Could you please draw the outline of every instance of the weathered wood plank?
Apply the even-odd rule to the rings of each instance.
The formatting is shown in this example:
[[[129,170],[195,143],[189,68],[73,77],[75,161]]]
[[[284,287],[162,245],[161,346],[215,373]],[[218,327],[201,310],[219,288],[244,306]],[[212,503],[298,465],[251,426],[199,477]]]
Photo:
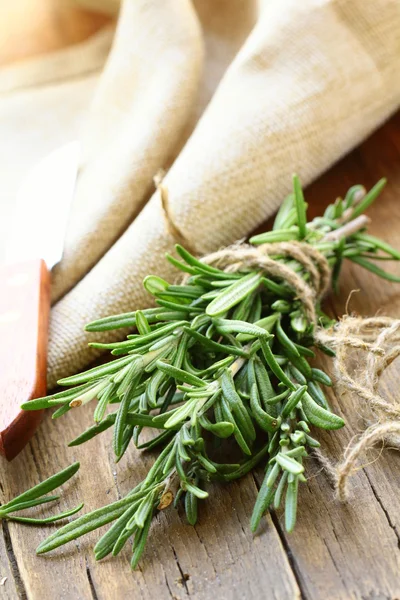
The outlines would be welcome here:
[[[12,552],[11,543],[9,539],[9,533],[7,525],[8,524],[0,523],[0,597],[5,600],[11,600],[23,596],[24,592],[23,586],[18,578],[18,574],[13,563],[14,558]]]

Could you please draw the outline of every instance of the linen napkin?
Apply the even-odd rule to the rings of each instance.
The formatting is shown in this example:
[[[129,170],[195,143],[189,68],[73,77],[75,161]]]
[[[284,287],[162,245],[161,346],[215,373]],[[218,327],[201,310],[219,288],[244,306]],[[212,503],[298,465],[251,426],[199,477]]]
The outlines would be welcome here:
[[[98,336],[84,332],[84,323],[103,316],[148,307],[149,299],[140,282],[149,272],[171,279],[177,276],[163,258],[176,241],[167,226],[158,191],[152,193],[152,180],[160,168],[169,169],[163,184],[168,188],[168,216],[192,248],[201,253],[212,251],[248,234],[277,208],[289,189],[291,172],[297,171],[306,185],[392,114],[400,103],[400,4],[395,0],[268,0],[259,4],[248,0],[162,0],[124,0],[111,52],[100,80],[85,127],[84,156],[62,263],[55,269],[53,282],[55,304],[52,311],[49,353],[49,386],[53,386],[57,379],[85,367],[97,354],[86,346],[89,341],[121,339],[127,331],[112,332]]]

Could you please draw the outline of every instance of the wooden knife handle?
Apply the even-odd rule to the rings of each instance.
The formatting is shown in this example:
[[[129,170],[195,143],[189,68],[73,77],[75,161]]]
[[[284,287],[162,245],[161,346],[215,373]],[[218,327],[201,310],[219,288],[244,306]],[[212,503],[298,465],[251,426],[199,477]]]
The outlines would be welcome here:
[[[43,411],[22,411],[20,407],[22,403],[46,394],[47,349],[50,300],[50,275],[44,260],[37,259],[17,264],[0,267],[0,452],[9,460],[13,459],[27,443],[35,431],[41,419]]]

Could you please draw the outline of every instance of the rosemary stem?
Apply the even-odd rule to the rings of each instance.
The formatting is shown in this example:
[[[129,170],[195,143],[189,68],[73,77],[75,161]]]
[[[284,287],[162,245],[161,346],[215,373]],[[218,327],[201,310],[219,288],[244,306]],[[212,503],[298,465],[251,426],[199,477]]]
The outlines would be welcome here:
[[[363,229],[370,223],[370,219],[365,215],[360,215],[353,220],[348,222],[341,227],[328,233],[322,238],[321,242],[332,241],[339,241],[340,239],[348,237],[353,234]]]

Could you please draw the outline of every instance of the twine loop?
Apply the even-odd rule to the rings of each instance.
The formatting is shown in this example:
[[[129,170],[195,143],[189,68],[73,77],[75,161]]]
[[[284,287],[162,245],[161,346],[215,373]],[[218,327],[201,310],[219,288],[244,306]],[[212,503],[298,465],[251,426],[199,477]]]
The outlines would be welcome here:
[[[335,466],[317,451],[317,458],[334,484],[340,500],[345,501],[348,497],[348,478],[355,472],[357,462],[361,454],[378,442],[387,443],[400,450],[400,402],[386,400],[378,391],[380,379],[387,368],[400,354],[400,320],[387,317],[364,318],[351,316],[346,316],[330,330],[318,329],[315,336],[318,341],[336,348],[336,355],[334,367],[336,376],[336,386],[343,392],[349,392],[358,403],[359,408],[367,427],[345,450],[342,460]],[[358,361],[357,367],[351,368],[353,361],[352,353],[354,349],[365,353],[363,362]]]
[[[216,266],[227,272],[235,272],[247,269],[259,269],[265,274],[282,280],[295,290],[296,296],[301,302],[306,316],[311,323],[317,325],[317,317],[315,307],[316,302],[323,296],[329,285],[331,271],[326,257],[307,243],[293,241],[289,242],[269,243],[255,247],[248,244],[238,243],[205,256],[202,261],[209,265]],[[277,260],[280,256],[289,257],[300,263],[309,276],[309,282],[305,281],[303,276],[296,272],[288,266]]]

